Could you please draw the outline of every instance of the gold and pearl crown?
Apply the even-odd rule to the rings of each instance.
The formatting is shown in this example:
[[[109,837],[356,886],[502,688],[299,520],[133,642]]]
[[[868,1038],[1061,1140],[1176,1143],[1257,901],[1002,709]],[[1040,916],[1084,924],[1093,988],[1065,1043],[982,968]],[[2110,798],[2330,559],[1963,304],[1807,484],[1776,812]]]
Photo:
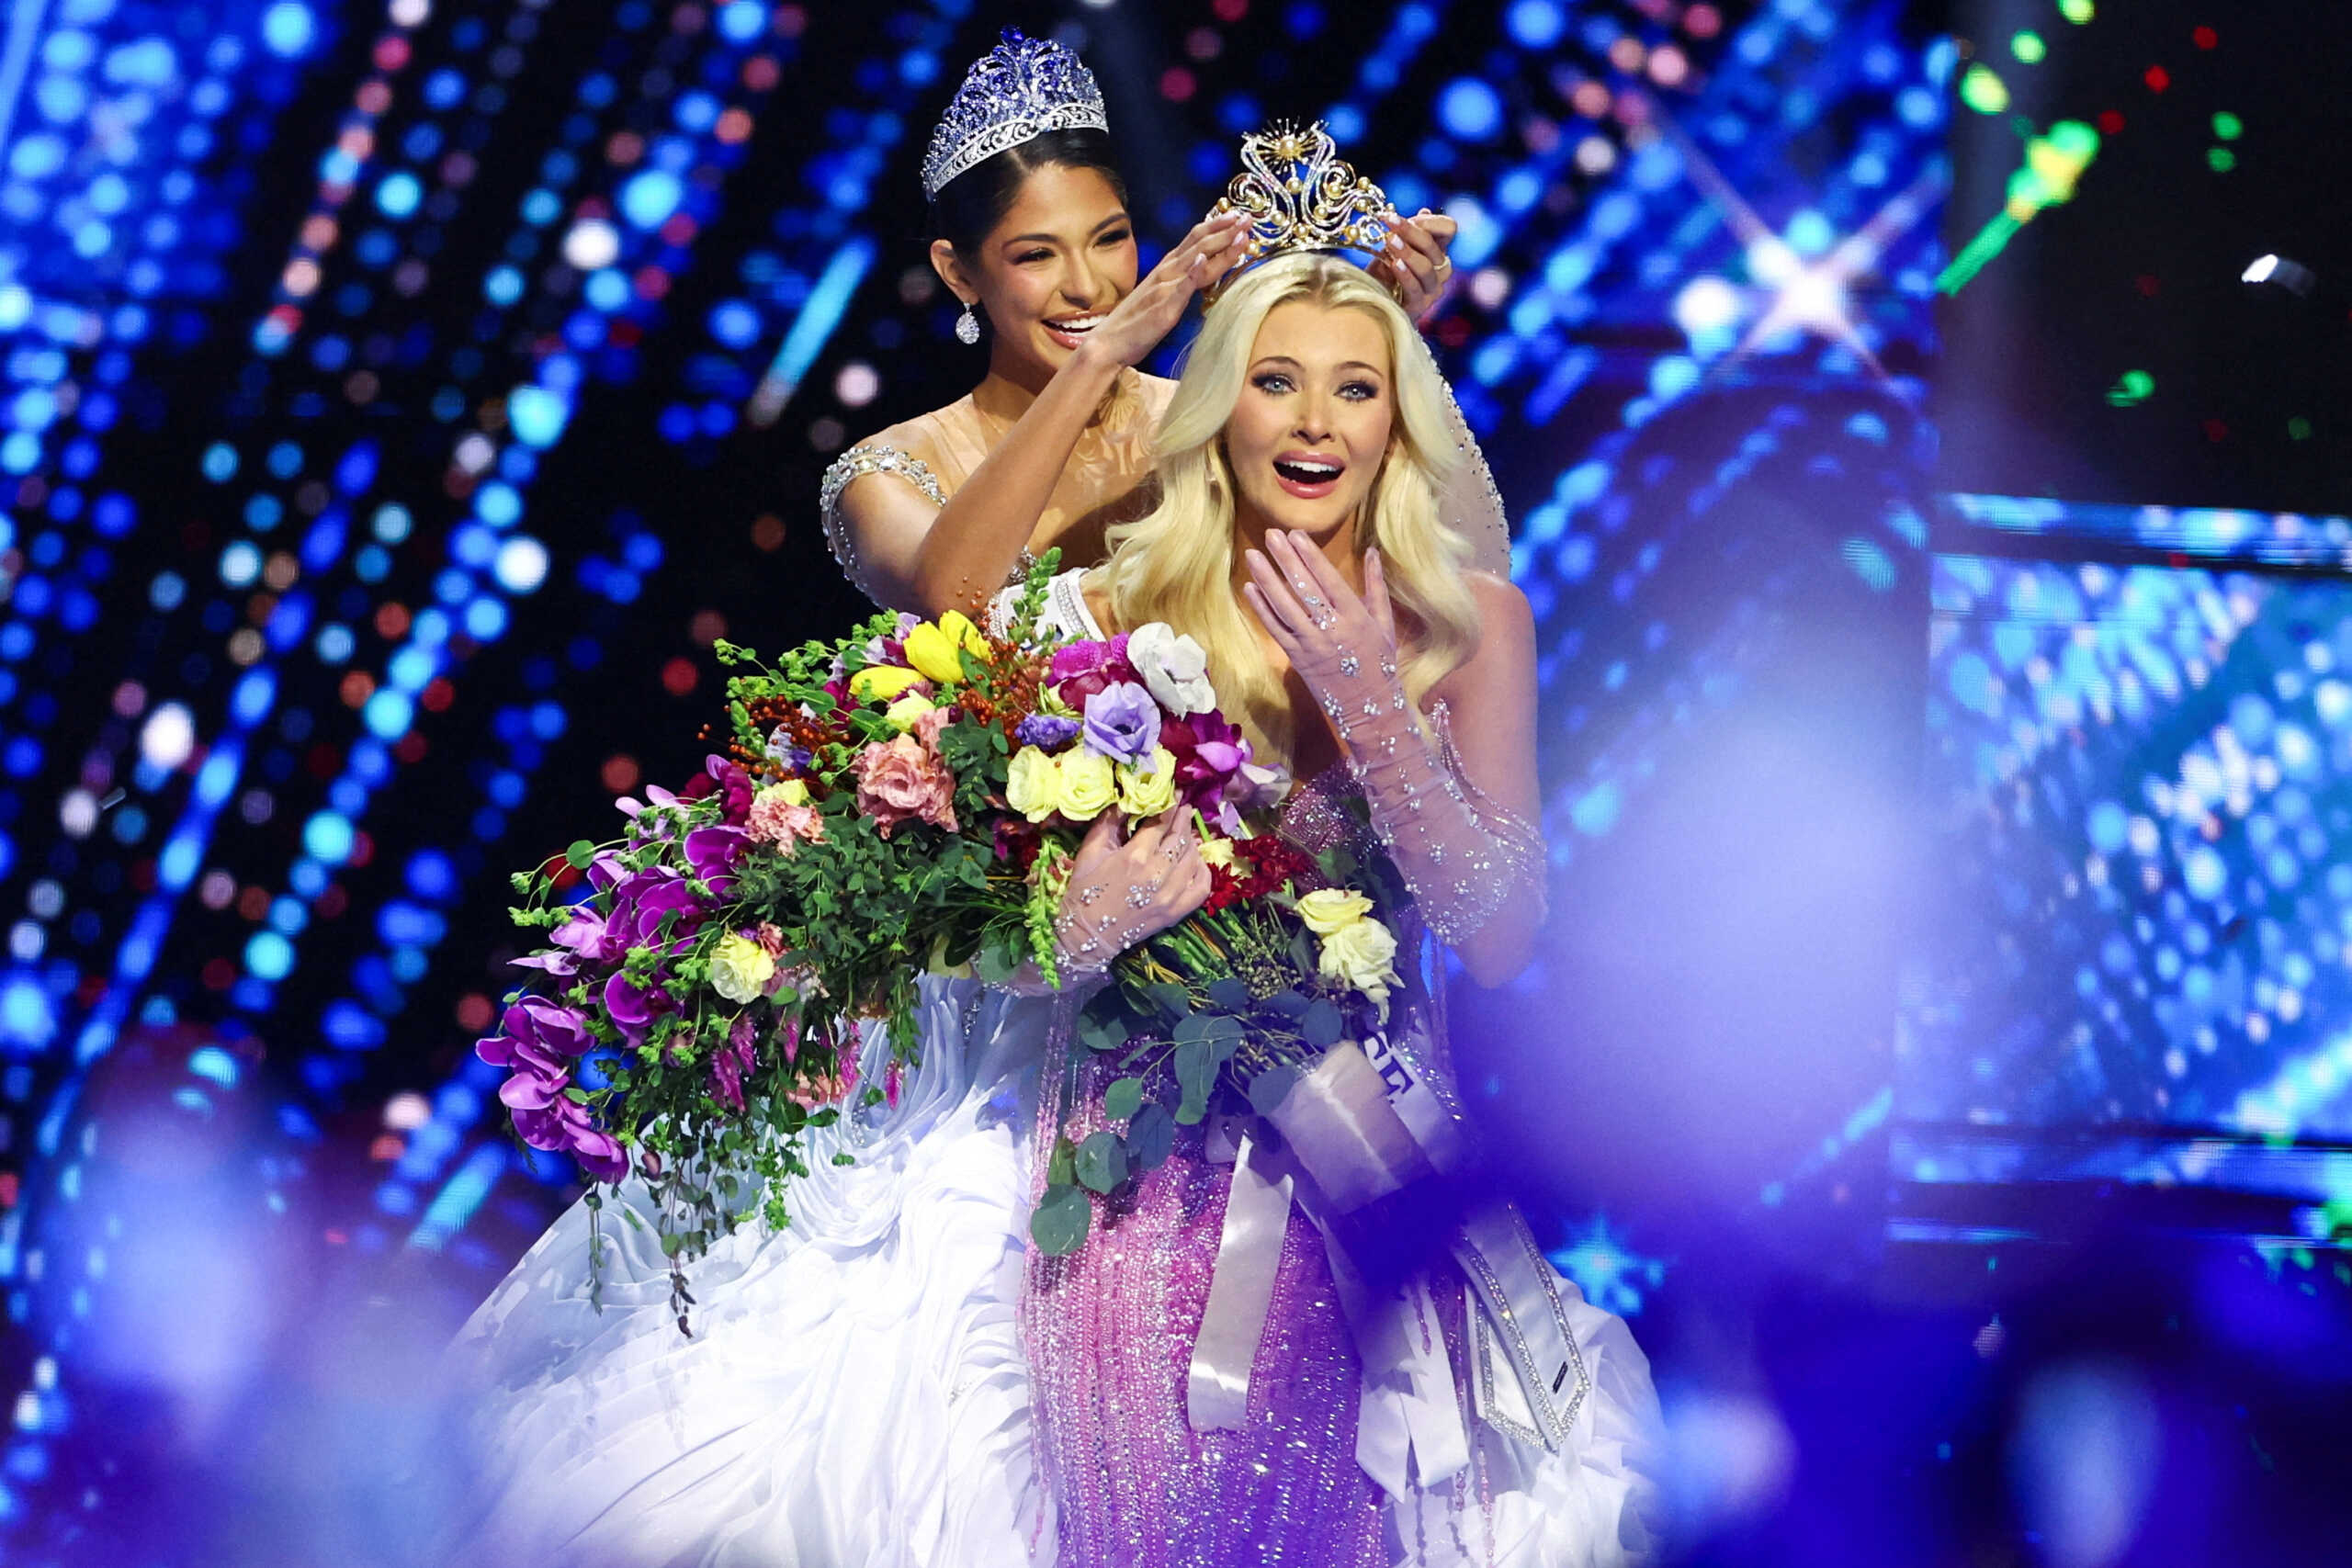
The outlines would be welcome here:
[[[1335,141],[1318,121],[1301,130],[1283,121],[1242,138],[1241,166],[1210,216],[1241,212],[1250,220],[1243,259],[1206,292],[1212,303],[1237,276],[1272,256],[1298,252],[1355,250],[1379,254],[1391,238],[1384,219],[1393,210],[1384,190],[1340,157]]]

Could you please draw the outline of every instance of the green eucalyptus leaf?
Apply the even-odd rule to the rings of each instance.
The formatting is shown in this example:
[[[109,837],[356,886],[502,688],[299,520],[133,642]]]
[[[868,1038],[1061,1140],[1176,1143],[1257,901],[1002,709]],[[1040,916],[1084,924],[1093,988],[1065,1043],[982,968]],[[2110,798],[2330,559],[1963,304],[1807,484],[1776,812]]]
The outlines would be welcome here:
[[[1069,1256],[1083,1246],[1091,1220],[1091,1205],[1084,1191],[1074,1186],[1051,1185],[1033,1213],[1030,1225],[1032,1235],[1042,1254],[1050,1257]]]
[[[1261,1006],[1269,1010],[1295,1022],[1304,1017],[1310,1005],[1309,999],[1295,989],[1285,989],[1264,998]]]
[[[1273,1066],[1259,1074],[1250,1081],[1247,1091],[1252,1109],[1261,1116],[1272,1117],[1302,1075],[1296,1067],[1284,1064]]]
[[[1150,1169],[1164,1162],[1171,1152],[1176,1122],[1166,1107],[1155,1100],[1142,1105],[1130,1121],[1126,1139],[1128,1156],[1132,1168],[1138,1171]]]
[[[591,840],[580,840],[570,845],[565,853],[566,862],[574,868],[585,871],[594,861],[596,847]]]
[[[1123,1120],[1134,1116],[1141,1104],[1144,1087],[1143,1079],[1136,1077],[1127,1077],[1114,1080],[1105,1092],[1103,1113],[1113,1120]]]
[[[1317,998],[1309,1007],[1300,1022],[1300,1032],[1309,1046],[1319,1050],[1329,1048],[1343,1037],[1345,1031],[1344,1020],[1339,1010],[1327,999]]]
[[[1190,993],[1182,985],[1173,982],[1157,982],[1148,987],[1148,993],[1155,1004],[1170,1016],[1182,1020],[1193,1011]]]
[[[1211,982],[1205,988],[1207,998],[1215,1005],[1234,1012],[1245,1011],[1250,1005],[1251,999],[1248,986],[1238,978],[1228,976]]]
[[[1127,1177],[1128,1169],[1127,1153],[1117,1134],[1104,1130],[1091,1134],[1079,1145],[1075,1159],[1075,1174],[1080,1184],[1098,1193],[1108,1193]]]
[[[1125,1016],[1114,1006],[1097,1010],[1091,1007],[1079,1018],[1077,1032],[1080,1042],[1091,1049],[1101,1053],[1122,1048],[1130,1039],[1130,1030]]]
[[[1001,985],[1009,980],[1020,965],[1021,959],[1012,952],[1008,944],[994,941],[984,942],[972,959],[975,970],[981,979],[992,985]]]
[[[1076,1146],[1068,1137],[1058,1138],[1049,1159],[1048,1184],[1067,1187],[1075,1181],[1074,1164]]]
[[[1179,1043],[1174,1052],[1175,1073],[1182,1091],[1182,1100],[1175,1119],[1185,1125],[1195,1124],[1204,1117],[1210,1095],[1214,1088],[1218,1063],[1212,1044],[1205,1040]]]

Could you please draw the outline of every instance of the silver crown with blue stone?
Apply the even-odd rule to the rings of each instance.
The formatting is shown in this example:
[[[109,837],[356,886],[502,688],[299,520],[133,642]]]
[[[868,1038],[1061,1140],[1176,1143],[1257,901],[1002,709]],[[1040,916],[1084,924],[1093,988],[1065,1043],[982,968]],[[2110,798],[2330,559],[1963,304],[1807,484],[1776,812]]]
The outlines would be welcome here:
[[[1074,53],[1054,41],[1033,39],[1009,28],[995,49],[974,63],[933,133],[921,171],[926,199],[933,199],[952,179],[989,157],[1049,132],[1077,129],[1109,130],[1104,102],[1093,75]]]

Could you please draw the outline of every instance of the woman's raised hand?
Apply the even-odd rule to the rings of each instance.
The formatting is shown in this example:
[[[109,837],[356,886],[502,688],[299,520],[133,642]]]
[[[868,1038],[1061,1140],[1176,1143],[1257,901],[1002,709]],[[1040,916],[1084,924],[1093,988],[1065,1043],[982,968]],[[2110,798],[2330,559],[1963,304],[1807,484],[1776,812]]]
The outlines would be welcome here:
[[[1182,807],[1139,827],[1122,841],[1116,810],[1106,810],[1095,820],[1077,852],[1064,894],[1056,933],[1065,987],[1076,976],[1102,972],[1125,950],[1178,923],[1204,905],[1211,889],[1210,873],[1199,852],[1198,831],[1192,810]]]
[[[1366,551],[1362,594],[1353,591],[1321,551],[1285,530],[1269,531],[1263,552],[1250,550],[1246,558],[1251,579],[1242,589],[1263,624],[1329,717],[1343,742],[1358,722],[1405,711],[1406,696],[1398,676],[1396,627],[1378,550]]]
[[[1087,339],[1087,347],[1122,366],[1136,365],[1161,342],[1173,328],[1192,298],[1221,278],[1243,256],[1250,220],[1243,213],[1213,216],[1200,222],[1109,313]]]
[[[1388,244],[1366,269],[1395,294],[1408,315],[1417,321],[1425,321],[1444,300],[1453,280],[1453,267],[1448,253],[1460,226],[1453,218],[1424,209],[1409,220],[1391,212],[1385,219],[1391,231]]]

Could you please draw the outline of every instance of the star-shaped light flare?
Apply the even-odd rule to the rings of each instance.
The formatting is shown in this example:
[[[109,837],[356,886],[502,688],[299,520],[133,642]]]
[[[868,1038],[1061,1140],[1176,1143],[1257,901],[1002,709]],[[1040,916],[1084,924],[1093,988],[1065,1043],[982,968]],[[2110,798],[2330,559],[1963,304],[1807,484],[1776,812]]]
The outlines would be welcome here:
[[[1770,301],[1736,346],[1713,367],[1718,374],[1756,352],[1761,344],[1790,330],[1804,330],[1844,345],[1883,380],[1887,374],[1860,336],[1851,310],[1849,285],[1874,271],[1885,252],[1931,211],[1946,180],[1940,164],[1933,164],[1862,226],[1810,264],[1762,220],[1695,142],[1667,115],[1653,107],[1650,118],[1672,139],[1692,181],[1721,214],[1745,250],[1758,284],[1770,292]]]

